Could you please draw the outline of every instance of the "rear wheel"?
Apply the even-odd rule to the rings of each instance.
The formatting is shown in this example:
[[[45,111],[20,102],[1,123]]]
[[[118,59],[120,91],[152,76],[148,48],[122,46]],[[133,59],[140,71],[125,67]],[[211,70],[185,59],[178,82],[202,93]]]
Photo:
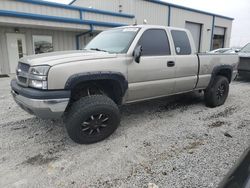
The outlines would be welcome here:
[[[216,107],[224,104],[228,96],[229,90],[229,82],[227,78],[223,76],[217,76],[214,81],[212,85],[208,88],[205,91],[205,102],[208,107]]]
[[[111,99],[104,95],[95,95],[89,96],[84,97],[77,101],[73,103],[65,117],[65,123],[68,134],[73,141],[80,144],[89,144],[101,141],[110,136],[117,128],[120,122],[120,115],[119,110],[116,104]]]

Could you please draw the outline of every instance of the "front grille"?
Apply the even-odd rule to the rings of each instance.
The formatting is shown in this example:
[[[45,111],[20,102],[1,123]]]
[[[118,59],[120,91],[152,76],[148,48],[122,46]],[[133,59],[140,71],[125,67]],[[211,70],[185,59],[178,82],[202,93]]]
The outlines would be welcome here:
[[[23,63],[19,62],[18,64],[18,68],[16,69],[20,69],[22,72],[26,72],[27,73],[29,71],[30,65]]]
[[[28,77],[30,65],[23,63],[19,62],[18,65],[16,73],[17,75],[18,84],[24,86],[28,86]]]

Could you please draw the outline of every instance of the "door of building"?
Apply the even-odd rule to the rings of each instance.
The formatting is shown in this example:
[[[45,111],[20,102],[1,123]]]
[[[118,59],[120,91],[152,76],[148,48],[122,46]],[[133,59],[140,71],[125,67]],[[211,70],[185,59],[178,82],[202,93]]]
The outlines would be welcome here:
[[[216,49],[220,48],[224,48],[225,34],[226,29],[222,27],[216,27],[214,28],[213,43],[213,50]]]
[[[7,38],[7,45],[8,55],[9,61],[10,73],[15,73],[16,69],[19,59],[26,55],[27,54],[26,47],[26,43],[25,36],[24,34],[14,33],[8,33],[6,34]]]
[[[185,28],[189,30],[191,33],[193,37],[195,44],[197,52],[200,52],[201,36],[201,31],[202,25],[198,23],[186,22]]]

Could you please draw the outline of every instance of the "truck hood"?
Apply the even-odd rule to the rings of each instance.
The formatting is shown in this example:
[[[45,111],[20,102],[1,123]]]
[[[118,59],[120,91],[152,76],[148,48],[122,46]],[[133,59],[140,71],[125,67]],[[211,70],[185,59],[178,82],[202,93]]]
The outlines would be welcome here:
[[[92,60],[101,59],[114,58],[118,56],[115,54],[111,54],[107,52],[90,51],[84,50],[77,50],[75,51],[67,51],[55,52],[47,53],[36,55],[27,56],[20,59],[20,63],[21,62],[31,65],[29,66],[44,65],[48,65],[52,66],[60,64],[73,62],[78,61]]]

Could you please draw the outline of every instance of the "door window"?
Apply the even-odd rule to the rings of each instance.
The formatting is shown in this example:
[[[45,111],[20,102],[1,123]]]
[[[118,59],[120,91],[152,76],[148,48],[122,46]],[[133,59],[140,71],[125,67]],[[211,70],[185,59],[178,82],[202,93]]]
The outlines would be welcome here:
[[[23,50],[22,39],[17,39],[17,43],[18,53],[19,59],[23,57]]]
[[[169,55],[171,54],[170,50],[169,41],[166,33],[165,30],[159,29],[148,29],[150,30],[146,30],[141,37],[138,43],[138,47],[140,44],[142,47],[142,56],[158,56]]]
[[[176,30],[172,30],[171,32],[175,47],[176,53],[178,55],[187,55],[191,54],[191,48],[189,39],[186,32],[184,31]]]

